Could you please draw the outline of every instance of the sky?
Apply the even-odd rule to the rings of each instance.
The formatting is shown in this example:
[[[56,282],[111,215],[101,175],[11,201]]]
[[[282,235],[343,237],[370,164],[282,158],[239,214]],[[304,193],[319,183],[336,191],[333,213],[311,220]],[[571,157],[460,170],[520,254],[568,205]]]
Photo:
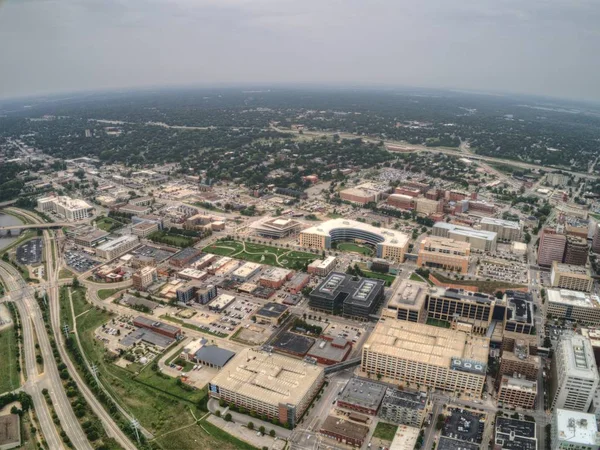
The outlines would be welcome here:
[[[118,88],[193,85],[290,84],[348,86],[387,86],[447,88],[492,92],[522,93],[600,102],[600,0],[174,0],[0,0],[0,97]]]

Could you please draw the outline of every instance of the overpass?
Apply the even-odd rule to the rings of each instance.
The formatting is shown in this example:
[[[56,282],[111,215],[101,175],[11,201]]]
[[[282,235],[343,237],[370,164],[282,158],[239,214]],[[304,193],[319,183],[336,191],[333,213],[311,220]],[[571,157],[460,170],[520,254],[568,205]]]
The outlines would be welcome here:
[[[0,232],[5,231],[14,230],[37,229],[59,229],[63,227],[72,227],[76,226],[80,224],[89,224],[89,221],[85,220],[84,221],[70,222],[58,222],[42,223],[28,224],[5,226],[0,226]]]
[[[333,373],[356,366],[360,365],[361,361],[361,357],[356,357],[324,368],[325,375]]]

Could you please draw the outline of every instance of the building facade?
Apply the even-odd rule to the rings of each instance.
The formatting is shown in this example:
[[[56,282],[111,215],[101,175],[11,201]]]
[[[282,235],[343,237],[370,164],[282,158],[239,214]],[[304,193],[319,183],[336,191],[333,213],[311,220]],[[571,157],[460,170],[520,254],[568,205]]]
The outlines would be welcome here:
[[[438,268],[443,270],[456,271],[460,273],[467,273],[471,248],[471,244],[466,242],[462,242],[447,238],[435,236],[427,236],[421,241],[418,252],[417,266],[422,267]]]
[[[591,292],[593,285],[593,279],[590,270],[581,266],[564,264],[554,261],[552,264],[551,276],[550,278],[552,287],[585,292]]]

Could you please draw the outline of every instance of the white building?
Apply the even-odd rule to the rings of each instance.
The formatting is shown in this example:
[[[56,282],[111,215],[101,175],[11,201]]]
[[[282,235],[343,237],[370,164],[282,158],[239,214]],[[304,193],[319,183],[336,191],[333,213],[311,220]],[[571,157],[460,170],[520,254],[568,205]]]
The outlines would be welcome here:
[[[105,243],[96,248],[96,255],[107,260],[111,260],[131,250],[139,245],[138,237],[134,235],[126,235]]]
[[[554,413],[551,431],[552,433],[551,450],[598,450],[600,447],[600,434],[598,431],[595,415],[591,414],[563,409],[557,409]]]
[[[38,209],[43,212],[53,212],[62,218],[68,221],[79,221],[91,217],[95,208],[82,199],[75,199],[65,196],[61,196],[59,197],[47,197],[38,199]]]
[[[599,382],[599,377],[592,346],[589,338],[580,335],[568,334],[562,336],[558,344],[552,363],[551,389],[550,396],[552,401],[551,408],[568,409],[576,411],[588,411]]]

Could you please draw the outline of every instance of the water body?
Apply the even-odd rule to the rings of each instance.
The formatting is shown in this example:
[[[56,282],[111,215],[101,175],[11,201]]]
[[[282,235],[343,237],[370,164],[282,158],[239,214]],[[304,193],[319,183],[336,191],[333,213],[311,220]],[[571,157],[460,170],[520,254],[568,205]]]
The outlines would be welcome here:
[[[11,215],[0,212],[0,226],[12,226],[24,224],[21,220]],[[13,230],[13,236],[4,236],[4,231],[0,237],[0,250],[1,250],[8,246],[19,238],[18,230]]]

